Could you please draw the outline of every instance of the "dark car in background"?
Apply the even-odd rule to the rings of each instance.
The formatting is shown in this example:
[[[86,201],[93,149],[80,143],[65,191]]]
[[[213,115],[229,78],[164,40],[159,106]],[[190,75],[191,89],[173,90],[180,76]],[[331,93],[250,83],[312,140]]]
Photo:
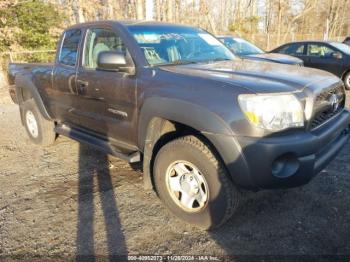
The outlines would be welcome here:
[[[346,39],[342,42],[345,44],[349,45],[350,47],[350,37],[349,37],[345,38]]]
[[[228,36],[218,36],[217,38],[225,44],[233,53],[241,58],[252,60],[256,60],[279,63],[295,65],[303,65],[303,61],[299,59],[292,56],[286,55],[277,54],[269,53],[264,52],[263,50],[251,43],[243,39],[238,37]]]
[[[305,66],[324,70],[332,73],[341,78],[344,82],[346,89],[350,91],[350,46],[339,42],[325,41],[304,41],[302,42],[294,42],[283,45],[271,51],[273,53],[278,53],[290,55],[297,57],[303,60]]]

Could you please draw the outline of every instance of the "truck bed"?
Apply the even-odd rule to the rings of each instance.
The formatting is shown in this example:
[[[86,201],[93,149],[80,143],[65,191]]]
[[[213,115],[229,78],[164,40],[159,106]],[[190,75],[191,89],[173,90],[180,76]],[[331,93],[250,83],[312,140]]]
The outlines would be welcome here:
[[[32,72],[37,69],[44,68],[49,68],[47,67],[53,68],[54,64],[55,63],[9,63],[8,70],[8,75],[9,89],[10,95],[12,99],[16,104],[17,102],[15,84],[15,78],[16,74],[23,74],[27,72]]]

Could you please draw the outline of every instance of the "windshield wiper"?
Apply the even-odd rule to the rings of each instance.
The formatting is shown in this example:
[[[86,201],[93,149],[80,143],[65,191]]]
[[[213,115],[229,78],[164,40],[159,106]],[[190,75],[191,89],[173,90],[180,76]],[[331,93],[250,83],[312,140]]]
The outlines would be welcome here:
[[[216,59],[211,59],[206,62],[211,63],[221,61],[230,61],[233,59],[225,58],[214,58]]]
[[[172,62],[166,63],[155,64],[157,65],[155,66],[165,66],[180,65],[193,64],[198,63],[198,61],[188,60],[177,60]]]

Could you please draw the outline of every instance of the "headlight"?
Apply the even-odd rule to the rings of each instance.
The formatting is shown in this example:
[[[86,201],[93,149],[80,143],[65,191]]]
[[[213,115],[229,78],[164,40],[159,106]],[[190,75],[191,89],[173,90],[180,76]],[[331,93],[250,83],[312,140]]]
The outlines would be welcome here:
[[[261,128],[273,131],[277,131],[293,127],[304,127],[304,114],[302,106],[298,99],[293,94],[268,94],[266,95],[239,95],[238,100],[241,108],[247,119],[256,126]]]

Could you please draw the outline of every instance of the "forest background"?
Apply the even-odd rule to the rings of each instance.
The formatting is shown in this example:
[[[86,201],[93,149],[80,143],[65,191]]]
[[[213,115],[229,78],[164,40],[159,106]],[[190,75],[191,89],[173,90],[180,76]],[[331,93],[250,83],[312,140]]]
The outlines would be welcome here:
[[[89,21],[112,19],[119,20],[137,19],[162,21],[185,24],[201,27],[216,35],[233,35],[240,36],[254,43],[263,49],[268,50],[290,41],[307,40],[330,40],[343,41],[345,37],[350,35],[350,0],[1,0],[0,5],[0,73],[0,88],[5,82],[5,73],[8,62],[13,61],[23,61],[28,62],[49,61],[53,59],[55,47],[60,34],[65,27],[74,24]]]

